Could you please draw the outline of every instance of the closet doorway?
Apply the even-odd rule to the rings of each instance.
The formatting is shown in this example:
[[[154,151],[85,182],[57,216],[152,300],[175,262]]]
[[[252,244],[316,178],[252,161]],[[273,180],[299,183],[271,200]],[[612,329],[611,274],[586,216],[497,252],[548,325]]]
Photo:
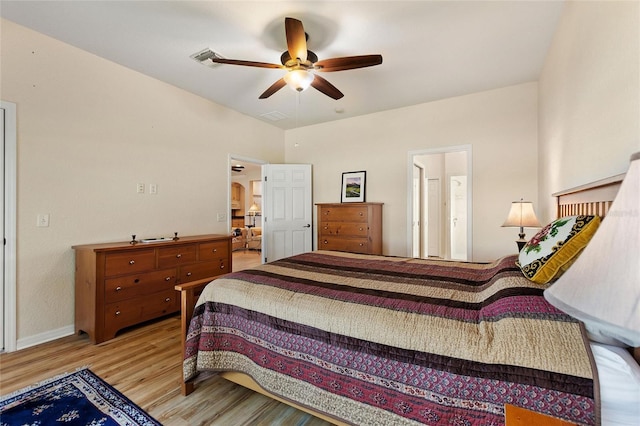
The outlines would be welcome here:
[[[408,240],[409,244],[408,251],[414,257],[425,258],[429,257],[458,260],[471,260],[472,246],[472,211],[471,146],[458,146],[447,148],[409,152],[408,166],[411,186],[408,191],[409,197]]]

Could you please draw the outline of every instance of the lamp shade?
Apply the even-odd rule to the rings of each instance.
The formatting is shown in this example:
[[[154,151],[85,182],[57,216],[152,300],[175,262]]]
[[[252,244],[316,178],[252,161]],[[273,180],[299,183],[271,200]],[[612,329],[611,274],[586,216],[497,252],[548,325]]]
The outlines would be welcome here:
[[[513,201],[506,220],[501,227],[542,227],[534,212],[533,203],[521,200],[521,201]]]
[[[545,290],[544,296],[551,304],[572,316],[584,322],[591,339],[605,343],[622,344],[636,347],[640,345],[640,151],[631,156],[631,164],[611,208],[593,237],[577,260],[573,264],[552,286]]]
[[[525,246],[527,241],[525,239],[524,227],[542,227],[535,214],[532,203],[521,199],[520,201],[516,201],[512,203],[508,216],[502,227],[520,227],[519,238],[516,242],[519,252]]]
[[[253,203],[250,207],[248,212],[255,213],[260,211],[260,207],[255,203]]]
[[[290,71],[285,74],[284,79],[288,86],[294,90],[301,92],[305,90],[310,86],[314,79],[314,74],[306,70],[300,69]]]

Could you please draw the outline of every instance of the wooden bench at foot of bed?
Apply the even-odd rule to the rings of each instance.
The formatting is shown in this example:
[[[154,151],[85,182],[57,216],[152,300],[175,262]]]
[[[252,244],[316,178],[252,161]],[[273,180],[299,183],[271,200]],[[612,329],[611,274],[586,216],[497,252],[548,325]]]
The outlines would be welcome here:
[[[175,286],[175,290],[181,291],[181,308],[182,356],[185,351],[185,343],[189,325],[196,303],[205,286],[212,280],[205,279]],[[265,390],[248,375],[238,372],[221,372],[220,375],[224,378],[268,397],[279,401],[309,414],[336,425],[343,426],[348,425],[329,416],[270,393]],[[567,426],[573,424],[568,422],[518,407],[506,404],[505,409],[505,426],[545,425],[552,426]],[[182,395],[186,396],[193,392],[195,387],[195,380],[193,379],[182,383],[181,390]]]

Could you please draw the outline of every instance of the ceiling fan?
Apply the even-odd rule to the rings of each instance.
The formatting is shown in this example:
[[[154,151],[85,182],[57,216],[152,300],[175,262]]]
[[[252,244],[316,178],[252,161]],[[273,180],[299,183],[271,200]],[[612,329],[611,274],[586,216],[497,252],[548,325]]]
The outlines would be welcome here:
[[[258,97],[261,99],[268,98],[287,84],[297,91],[301,92],[311,86],[328,96],[336,100],[345,96],[330,82],[311,71],[326,72],[331,72],[354,69],[378,65],[382,63],[382,56],[378,54],[342,57],[318,61],[317,55],[307,49],[307,36],[304,30],[302,22],[296,19],[287,17],[285,21],[285,31],[288,50],[283,53],[280,58],[282,65],[269,63],[229,59],[222,58],[215,55],[210,59],[216,63],[288,70],[285,76],[277,81]]]

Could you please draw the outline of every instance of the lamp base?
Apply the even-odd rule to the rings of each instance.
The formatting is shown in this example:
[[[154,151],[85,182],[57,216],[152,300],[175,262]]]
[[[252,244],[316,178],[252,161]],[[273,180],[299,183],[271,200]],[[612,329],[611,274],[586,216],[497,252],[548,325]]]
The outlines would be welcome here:
[[[529,241],[522,239],[518,239],[520,240],[516,240],[516,243],[518,247],[518,252],[520,252],[527,243]]]

